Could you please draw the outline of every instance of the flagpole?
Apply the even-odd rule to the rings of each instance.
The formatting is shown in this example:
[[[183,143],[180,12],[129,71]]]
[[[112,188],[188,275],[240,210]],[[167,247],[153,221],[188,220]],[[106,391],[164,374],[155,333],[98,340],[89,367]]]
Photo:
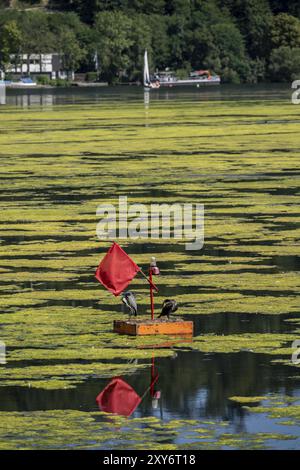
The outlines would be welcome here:
[[[154,318],[154,301],[153,292],[152,275],[152,269],[150,265],[149,271],[150,289],[150,296],[151,314],[151,319],[153,322]]]
[[[154,396],[154,383],[153,381],[155,377],[155,359],[153,354],[152,358],[151,367],[151,387],[150,389],[152,399]]]
[[[154,387],[155,383],[157,382],[159,378],[159,374],[157,374],[151,381],[150,385],[147,388],[143,394],[140,398],[141,398],[141,403],[142,401],[151,388]]]
[[[160,292],[159,291],[156,285],[154,283],[153,285],[152,279],[152,275],[150,280],[146,275],[141,269],[140,267],[140,272],[145,278],[152,288],[155,289],[156,292]]]

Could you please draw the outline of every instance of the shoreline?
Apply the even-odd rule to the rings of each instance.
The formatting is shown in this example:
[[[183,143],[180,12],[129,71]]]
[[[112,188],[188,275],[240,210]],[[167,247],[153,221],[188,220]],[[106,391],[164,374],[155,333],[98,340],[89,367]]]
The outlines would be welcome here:
[[[18,83],[5,84],[6,89],[19,90],[17,89],[26,90],[49,90],[59,89],[86,88],[103,88],[128,87],[136,87],[138,88],[144,86],[139,83],[120,83],[112,85],[107,82],[94,82],[90,83],[86,82],[73,82],[66,85],[57,86],[53,85],[46,85],[38,84],[34,86],[23,85]],[[282,87],[286,86],[291,84],[288,82],[262,82],[258,83],[250,83],[252,84],[244,83],[238,84],[237,86],[247,87],[256,86],[272,86],[276,85]],[[200,86],[184,85],[169,85],[163,84],[160,89],[168,90],[176,88],[208,88],[206,83]],[[231,86],[236,84],[226,83],[216,83],[211,85],[228,86]],[[209,89],[211,86],[208,84]],[[215,86],[211,87],[215,88]]]
[[[17,83],[6,84],[6,88],[9,89],[20,89],[24,90],[25,89],[29,90],[48,89],[69,88],[78,88],[76,87],[85,88],[107,87],[110,85],[106,82],[93,83],[77,82],[73,82],[70,84],[65,86],[45,85],[39,84],[31,86],[25,85],[24,83],[24,85]]]

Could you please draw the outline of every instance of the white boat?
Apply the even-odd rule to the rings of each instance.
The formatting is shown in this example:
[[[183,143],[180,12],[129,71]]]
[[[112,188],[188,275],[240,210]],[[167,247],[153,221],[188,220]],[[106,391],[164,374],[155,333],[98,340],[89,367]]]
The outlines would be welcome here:
[[[160,86],[160,84],[158,80],[154,81],[155,82],[151,81],[150,76],[149,70],[148,57],[147,50],[145,50],[144,59],[144,68],[143,79],[144,89],[145,91],[149,91],[153,89],[158,89]]]
[[[36,81],[35,83],[31,78],[22,78],[17,82],[11,82],[6,85],[12,88],[29,88],[36,87],[37,85]]]
[[[213,75],[207,70],[200,70],[191,73],[189,77],[185,79],[178,79],[174,72],[169,71],[165,72],[159,72],[156,76],[160,83],[160,86],[166,87],[183,86],[195,86],[199,87],[205,85],[219,85],[221,82],[221,78],[217,75]]]

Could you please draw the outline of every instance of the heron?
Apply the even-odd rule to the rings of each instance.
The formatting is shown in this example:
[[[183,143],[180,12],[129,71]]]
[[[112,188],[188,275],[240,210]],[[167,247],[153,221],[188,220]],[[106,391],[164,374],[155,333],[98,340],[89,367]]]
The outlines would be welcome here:
[[[160,318],[163,316],[167,316],[168,319],[170,319],[170,314],[176,312],[178,309],[178,305],[176,301],[171,299],[166,299],[163,303],[161,312],[158,318]]]
[[[129,316],[131,317],[132,315],[137,316],[137,305],[135,296],[133,292],[129,291],[128,291],[122,294],[122,302],[126,305],[129,310]]]

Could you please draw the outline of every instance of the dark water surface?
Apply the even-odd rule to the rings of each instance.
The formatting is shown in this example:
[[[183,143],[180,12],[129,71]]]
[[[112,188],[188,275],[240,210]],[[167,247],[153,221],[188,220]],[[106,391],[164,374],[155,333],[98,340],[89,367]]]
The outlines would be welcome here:
[[[266,85],[245,85],[241,86],[231,85],[227,85],[197,88],[193,87],[163,89],[144,93],[142,87],[133,86],[129,87],[126,86],[87,88],[72,87],[68,89],[62,88],[53,89],[21,90],[7,90],[7,104],[14,106],[46,106],[72,104],[82,104],[99,102],[116,101],[126,101],[139,100],[144,96],[145,104],[151,101],[164,100],[208,101],[215,100],[237,100],[241,99],[250,101],[255,100],[274,100],[283,99],[291,97],[292,89],[286,84]]]
[[[196,352],[178,352],[176,357],[171,359],[165,358],[155,359],[155,373],[159,375],[154,391],[160,393],[160,400],[154,400],[148,391],[152,380],[151,373],[153,365],[149,363],[149,367],[122,378],[141,396],[146,395],[131,417],[158,417],[164,423],[172,419],[213,420],[218,423],[227,422],[226,432],[237,434],[242,433],[274,433],[300,435],[298,426],[285,426],[280,424],[280,420],[272,420],[264,414],[252,414],[240,405],[229,400],[233,396],[265,396],[271,394],[300,398],[300,384],[295,386],[292,369],[278,364],[271,364],[270,356],[248,352],[208,354]],[[57,390],[51,391],[17,387],[0,388],[0,411],[24,411],[28,412],[44,410],[75,410],[97,412],[96,398],[111,380],[103,377],[103,379],[90,379],[71,390]],[[275,448],[299,448],[300,438],[292,441],[276,441]],[[179,442],[184,442],[184,435],[179,437]],[[99,415],[99,421],[104,420],[103,416]]]

